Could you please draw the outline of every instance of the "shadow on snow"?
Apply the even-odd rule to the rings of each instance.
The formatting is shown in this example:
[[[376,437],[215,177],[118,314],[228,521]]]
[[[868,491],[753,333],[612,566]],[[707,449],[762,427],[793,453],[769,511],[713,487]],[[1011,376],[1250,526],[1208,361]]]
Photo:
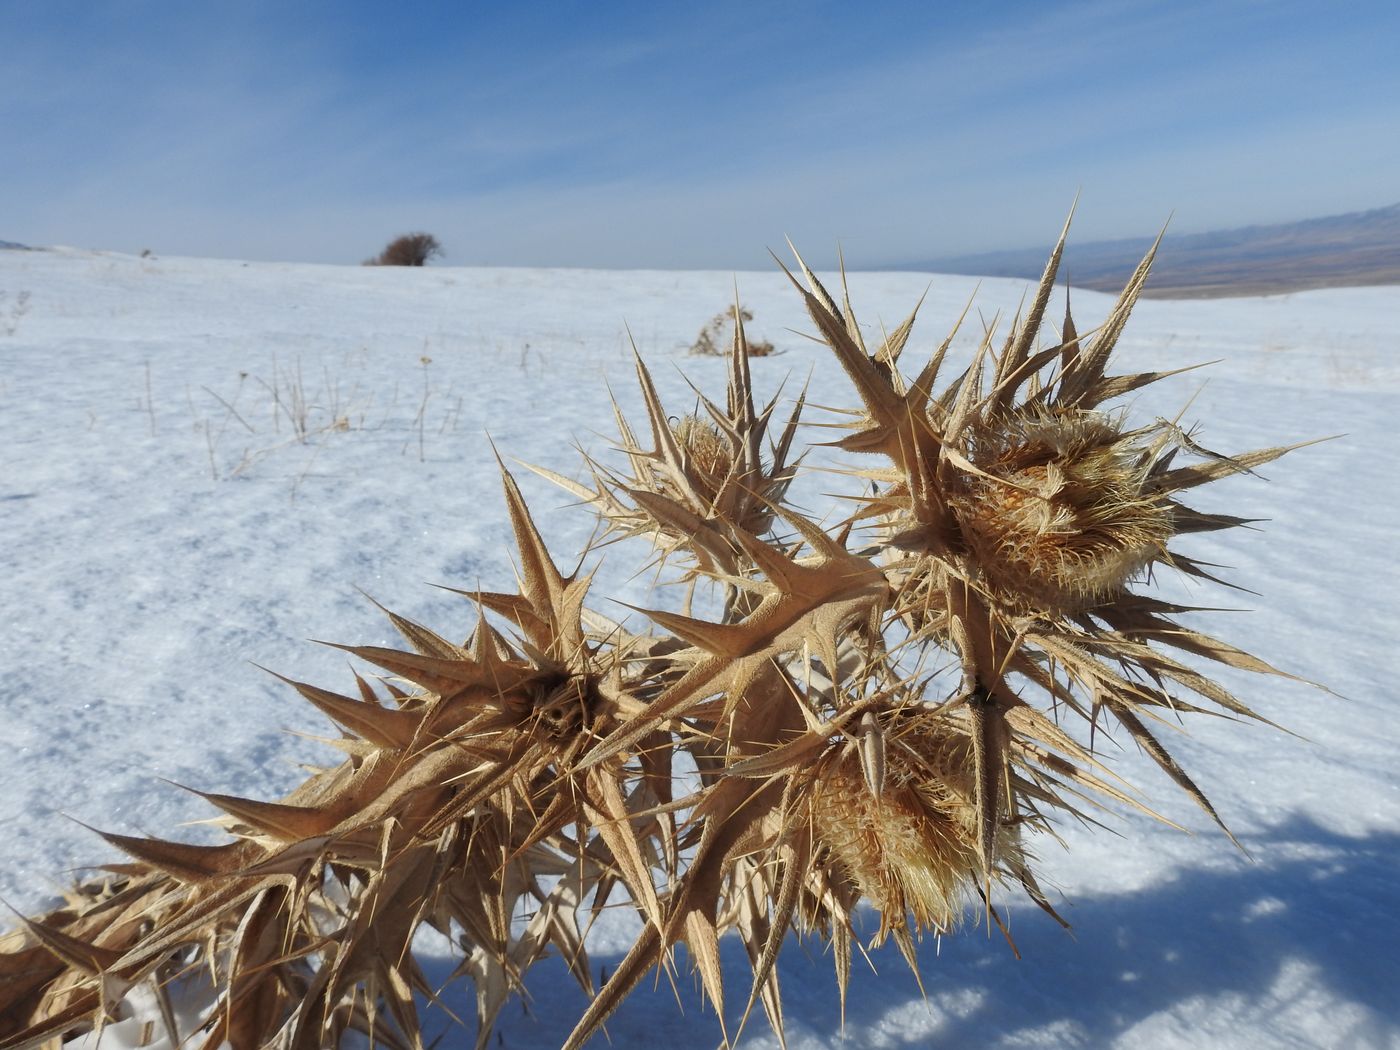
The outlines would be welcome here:
[[[1349,1032],[1353,1040],[1385,1042],[1400,1029],[1400,878],[1400,835],[1390,833],[1347,838],[1297,817],[1246,842],[1258,861],[1234,863],[1222,871],[1179,871],[1157,887],[1123,894],[1084,895],[1057,906],[1075,928],[1068,934],[1027,902],[1015,904],[1011,926],[1023,959],[1017,960],[1000,937],[972,927],[941,942],[926,937],[919,951],[927,1004],[892,944],[870,954],[878,975],[855,953],[843,1034],[836,984],[826,947],[819,939],[789,939],[779,963],[789,1044],[803,1046],[996,1046],[1045,1041],[1062,1046],[1103,1046],[1152,1016],[1182,1009],[1184,1023],[1207,1001],[1224,999],[1243,1025],[1287,1006],[1285,968],[1302,969],[1308,990],[1361,1009],[1363,1030]],[[720,1028],[681,952],[675,992],[666,977],[649,976],[621,1006],[591,1046],[711,1048],[721,1043]],[[528,1003],[507,1003],[491,1042],[509,1048],[558,1047],[586,1007],[586,998],[557,957],[536,966],[527,977]],[[728,1028],[732,1035],[751,983],[747,957],[736,938],[722,939]],[[474,1016],[469,983],[453,982],[443,1000],[466,1021]],[[741,1042],[776,1046],[760,1008],[755,1009]],[[450,960],[424,960],[430,981],[441,983],[451,971]],[[447,1031],[442,1045],[471,1045],[467,1031]],[[620,958],[593,954],[593,966],[613,970]]]

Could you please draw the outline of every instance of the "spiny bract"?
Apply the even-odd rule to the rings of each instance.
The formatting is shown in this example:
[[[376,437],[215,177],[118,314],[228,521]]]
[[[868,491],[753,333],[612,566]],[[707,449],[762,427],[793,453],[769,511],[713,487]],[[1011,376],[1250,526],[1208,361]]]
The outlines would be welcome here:
[[[1107,403],[1171,373],[1107,374],[1109,358],[1149,272],[1150,252],[1097,332],[1080,335],[1067,314],[1053,346],[1038,343],[1064,243],[1063,233],[1028,308],[998,348],[989,330],[968,367],[939,387],[951,335],[911,377],[901,370],[913,315],[871,351],[844,294],[840,305],[800,260],[793,283],[860,400],[838,442],[868,486],[829,531],[786,504],[803,396],[773,428],[778,399],[755,403],[738,309],[726,401],[673,416],[638,359],[646,419],[636,428],[618,411],[620,459],[587,462],[587,484],[536,467],[600,515],[605,540],[641,537],[684,584],[717,589],[718,618],[650,610],[643,631],[612,621],[589,608],[590,576],[560,572],[512,476],[501,469],[517,550],[518,590],[466,592],[478,622],[462,645],[390,613],[409,649],[346,647],[388,675],[377,684],[357,674],[353,695],[289,683],[343,729],[342,758],[275,803],[210,794],[232,837],[214,847],[107,834],[130,859],[0,940],[0,1047],[37,1047],[111,1019],[138,985],[151,989],[170,1028],[169,982],[206,970],[216,996],[197,1030],[169,1033],[193,1046],[323,1048],[356,1031],[387,1047],[420,1047],[419,1005],[435,996],[413,954],[414,933],[426,923],[450,939],[475,987],[479,1048],[531,963],[556,950],[592,1000],[566,1046],[584,1044],[651,969],[672,966],[682,944],[725,1024],[719,936],[735,931],[753,964],[745,1018],[759,1002],[781,1039],[784,1017],[775,960],[790,930],[829,939],[843,1001],[862,898],[880,913],[875,942],[892,937],[913,967],[917,933],[950,931],[970,904],[1001,927],[993,886],[1019,888],[1054,915],[1035,881],[1027,837],[1080,805],[1136,802],[1087,744],[1099,724],[1118,724],[1214,818],[1211,804],[1155,737],[1152,723],[1211,706],[1240,717],[1257,715],[1194,665],[1199,658],[1277,675],[1269,665],[1174,620],[1184,609],[1142,591],[1157,564],[1207,578],[1206,569],[1169,547],[1175,536],[1245,523],[1185,507],[1183,492],[1277,458],[1284,447],[1227,457],[1207,452],[1165,420],[1133,427]],[[584,936],[591,915],[624,897],[642,918],[642,933],[601,989],[594,989]],[[949,696],[922,669],[951,661],[960,672]]]

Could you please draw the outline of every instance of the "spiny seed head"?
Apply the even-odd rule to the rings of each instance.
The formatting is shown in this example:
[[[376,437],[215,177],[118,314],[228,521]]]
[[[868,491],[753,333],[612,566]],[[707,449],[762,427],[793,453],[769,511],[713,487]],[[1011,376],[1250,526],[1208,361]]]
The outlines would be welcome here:
[[[592,722],[597,701],[596,688],[590,675],[562,675],[536,685],[531,696],[531,717],[547,738],[568,739],[581,730],[587,730]]]
[[[977,881],[980,867],[970,739],[953,721],[933,715],[921,714],[898,720],[904,724],[891,727],[883,791],[873,795],[855,751],[835,744],[813,768],[811,818],[817,840],[827,847],[841,873],[880,911],[882,924],[875,942],[912,920],[915,930],[952,930],[963,910],[964,895]],[[1000,829],[1006,858],[1020,853],[1012,829]]]
[[[1077,612],[1119,592],[1152,561],[1161,556],[1173,532],[1170,502],[1147,485],[1147,458],[1132,436],[1123,434],[1117,421],[1102,413],[1078,411],[1058,414],[1025,410],[973,431],[969,458],[983,474],[963,473],[948,500],[970,553],[999,597],[1014,607],[1040,609],[1057,616]]]
[[[712,504],[735,464],[733,450],[719,429],[712,423],[696,415],[687,415],[672,424],[672,430],[686,457],[687,476],[698,493]]]

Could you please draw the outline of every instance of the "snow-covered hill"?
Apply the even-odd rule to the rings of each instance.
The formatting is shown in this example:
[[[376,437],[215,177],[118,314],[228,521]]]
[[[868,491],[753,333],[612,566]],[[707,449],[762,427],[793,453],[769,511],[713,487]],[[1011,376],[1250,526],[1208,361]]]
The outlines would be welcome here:
[[[734,295],[731,273],[346,268],[135,257],[66,250],[0,253],[0,897],[22,910],[41,908],[74,867],[113,857],[78,821],[124,833],[158,833],[211,814],[200,800],[163,781],[271,798],[327,753],[307,736],[331,731],[312,709],[251,662],[334,687],[348,682],[343,655],[304,638],[394,645],[388,625],[360,591],[449,635],[470,629],[472,610],[432,584],[506,586],[512,579],[491,438],[504,455],[572,471],[572,440],[600,449],[612,427],[605,379],[632,406],[628,329],[673,404],[690,396],[671,360],[709,392],[722,388],[722,362],[684,356],[685,345]],[[1296,735],[1198,717],[1175,748],[1250,852],[1242,856],[1142,760],[1125,766],[1187,835],[1127,813],[1107,833],[1070,825],[1037,848],[1073,937],[1027,906],[1012,912],[1021,961],[982,929],[923,945],[927,1005],[894,951],[873,953],[880,974],[857,973],[842,1035],[834,982],[818,945],[789,945],[781,964],[792,1046],[1400,1047],[1400,695],[1400,581],[1394,555],[1400,511],[1400,288],[1321,291],[1272,298],[1140,304],[1121,346],[1123,367],[1160,369],[1223,360],[1143,393],[1128,408],[1143,419],[1184,413],[1208,447],[1227,452],[1342,433],[1207,495],[1208,505],[1262,520],[1258,532],[1199,538],[1192,550],[1259,595],[1162,579],[1163,589],[1201,605],[1249,610],[1201,614],[1211,630],[1346,699],[1300,684],[1227,675],[1228,685]],[[777,272],[738,275],[740,295],[780,354],[752,362],[759,392],[812,377],[812,403],[845,406],[853,397],[809,330],[799,299]],[[689,984],[679,988],[684,1014],[665,985],[640,990],[608,1026],[616,1047],[712,1047],[719,1032]],[[585,1004],[561,966],[549,962],[533,973],[529,1009],[503,1013],[504,1047],[558,1046]],[[851,300],[869,325],[897,325],[928,285],[925,275],[853,273]],[[587,540],[591,517],[525,473],[521,481],[561,562]],[[918,359],[940,340],[976,289],[970,278],[934,278],[908,355]],[[1016,310],[1024,282],[987,280],[955,348],[966,355],[985,324]],[[606,560],[594,592],[644,605],[645,586],[620,551]],[[595,963],[615,965],[633,920],[618,912],[594,933]],[[1081,330],[1106,314],[1109,296],[1074,293]],[[747,963],[738,944],[724,947],[729,980],[747,988]],[[745,1045],[771,1046],[767,1031],[752,1026]]]

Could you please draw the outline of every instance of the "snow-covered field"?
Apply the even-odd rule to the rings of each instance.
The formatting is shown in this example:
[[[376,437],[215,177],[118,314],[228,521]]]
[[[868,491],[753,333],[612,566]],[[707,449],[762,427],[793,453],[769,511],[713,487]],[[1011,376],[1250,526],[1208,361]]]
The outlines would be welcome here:
[[[22,911],[42,908],[74,868],[113,856],[80,822],[124,833],[158,833],[212,815],[199,800],[164,781],[269,798],[285,792],[326,751],[306,736],[332,732],[315,711],[251,662],[335,688],[348,684],[344,654],[304,639],[395,645],[388,625],[361,592],[446,634],[465,634],[474,618],[463,600],[431,586],[509,585],[508,535],[488,433],[504,455],[571,472],[574,440],[601,449],[611,428],[606,379],[625,407],[634,405],[627,328],[674,406],[691,397],[672,361],[708,392],[722,389],[722,362],[684,355],[697,330],[734,296],[731,273],[356,268],[139,258],[90,251],[0,251],[0,897]],[[1069,936],[1030,905],[1012,911],[1021,962],[981,928],[922,946],[927,1003],[891,947],[855,976],[842,1034],[834,981],[819,944],[790,944],[780,965],[793,1047],[1400,1047],[1400,575],[1395,568],[1400,504],[1400,288],[1321,291],[1260,299],[1141,303],[1121,345],[1120,370],[1222,362],[1144,391],[1129,409],[1145,419],[1186,411],[1204,445],[1225,452],[1343,434],[1201,495],[1202,504],[1267,521],[1189,547],[1258,595],[1163,578],[1160,586],[1197,604],[1240,610],[1199,615],[1208,629],[1335,693],[1227,671],[1227,684],[1297,736],[1219,719],[1196,719],[1174,748],[1251,853],[1243,857],[1137,755],[1123,766],[1188,836],[1133,814],[1115,819],[1112,833],[1071,826],[1039,846],[1046,880],[1075,931]],[[759,393],[811,379],[815,404],[853,403],[835,364],[811,341],[799,299],[777,272],[738,275],[741,297],[782,354],[752,362]],[[639,990],[608,1026],[615,1047],[713,1047],[719,1031],[688,980]],[[554,960],[533,971],[528,1009],[508,1008],[500,1026],[504,1047],[557,1047],[585,1005],[581,993]],[[853,273],[850,293],[863,322],[895,326],[929,284],[925,275]],[[520,479],[562,564],[588,539],[591,517],[523,470]],[[974,278],[934,277],[908,357],[926,356],[974,292]],[[989,279],[957,344],[965,353],[998,311],[1009,318],[1025,284]],[[619,548],[605,563],[594,593],[645,604],[644,586]],[[591,942],[596,965],[615,966],[632,921],[620,912],[604,921]],[[1109,297],[1076,291],[1073,305],[1081,330],[1105,315]],[[737,942],[723,953],[733,988],[747,988],[747,962]],[[775,1044],[760,1022],[746,1032],[746,1046]],[[463,991],[448,1000],[471,1015]]]

